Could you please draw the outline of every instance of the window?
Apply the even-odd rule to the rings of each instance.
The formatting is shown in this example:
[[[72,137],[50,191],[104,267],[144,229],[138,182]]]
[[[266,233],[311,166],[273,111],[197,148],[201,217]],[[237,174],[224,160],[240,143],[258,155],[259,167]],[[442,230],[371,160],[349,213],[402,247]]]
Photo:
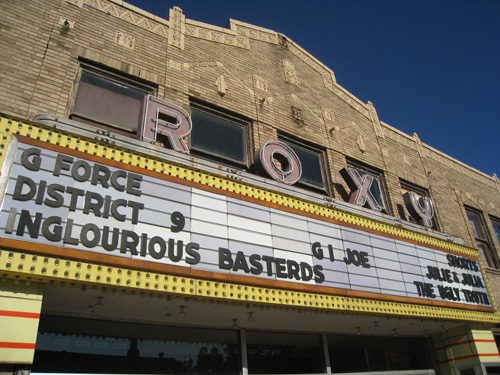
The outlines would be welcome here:
[[[367,167],[348,161],[348,166],[340,172],[351,190],[349,202],[353,204],[380,212],[388,212],[385,195],[383,182],[382,173],[374,169]]]
[[[499,264],[498,257],[492,250],[491,244],[488,233],[485,231],[485,227],[482,215],[479,211],[467,207],[466,211],[470,226],[474,237],[482,260],[484,264],[490,267],[499,268]]]
[[[496,237],[498,241],[499,244],[500,242],[500,219],[492,217],[490,217],[494,231]]]
[[[191,115],[193,124],[191,135],[191,153],[207,156],[212,159],[245,168],[249,166],[249,147],[248,143],[249,121],[227,114],[197,103],[191,103],[192,113]]]
[[[428,349],[424,338],[400,337],[354,336],[332,335],[328,335],[327,338],[332,373],[360,372],[376,371],[380,373],[390,371],[405,371],[431,369],[432,365],[429,355]]]
[[[302,174],[297,184],[324,193],[326,192],[325,183],[325,169],[323,152],[311,146],[299,142],[285,136],[280,136],[279,140],[285,143],[293,149],[299,159],[302,166]]]
[[[140,125],[142,121],[147,94],[154,94],[155,88],[144,83],[138,82],[123,76],[105,71],[82,63],[77,85],[76,94],[70,118],[74,120],[93,125],[117,133],[135,138],[139,132]]]
[[[427,190],[406,182],[401,181],[401,189],[404,200],[404,206],[398,204],[397,206],[400,217],[405,220],[422,225],[429,228],[437,229],[437,223],[436,225],[434,206]]]
[[[71,373],[174,374],[234,374],[240,372],[240,357],[238,336],[236,330],[214,330],[202,328],[192,328],[134,323],[130,324],[122,322],[43,315],[40,323],[32,372]]]
[[[306,334],[263,332],[257,332],[249,331],[247,334],[247,344],[248,372],[251,374],[292,374],[321,373],[324,371],[322,351],[320,336],[312,334]]]

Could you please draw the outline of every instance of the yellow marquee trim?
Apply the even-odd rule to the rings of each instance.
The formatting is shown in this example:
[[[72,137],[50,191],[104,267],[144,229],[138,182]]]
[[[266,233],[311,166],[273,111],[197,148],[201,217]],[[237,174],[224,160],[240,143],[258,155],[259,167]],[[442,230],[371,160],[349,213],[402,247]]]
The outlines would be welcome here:
[[[74,284],[91,285],[100,287],[178,296],[243,303],[252,303],[277,307],[307,308],[325,312],[348,313],[367,313],[420,318],[453,320],[493,324],[500,323],[499,314],[480,311],[386,301],[381,301],[359,298],[316,293],[294,291],[201,279],[196,277],[187,277],[106,265],[95,263],[7,250],[0,250],[0,270],[4,278],[12,279],[17,283],[52,283],[70,285]]]

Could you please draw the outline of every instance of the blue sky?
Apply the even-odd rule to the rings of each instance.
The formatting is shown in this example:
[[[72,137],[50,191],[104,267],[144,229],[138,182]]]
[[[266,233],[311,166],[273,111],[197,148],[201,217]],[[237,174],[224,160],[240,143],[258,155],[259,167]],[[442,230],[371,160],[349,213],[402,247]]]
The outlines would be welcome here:
[[[362,101],[372,101],[381,120],[410,135],[416,132],[423,142],[489,175],[496,173],[500,178],[500,0],[264,0],[241,1],[237,0],[132,0],[128,2],[161,17],[165,17],[172,6],[180,6],[187,18],[223,27],[230,18],[273,30],[286,36],[334,71],[338,83]]]

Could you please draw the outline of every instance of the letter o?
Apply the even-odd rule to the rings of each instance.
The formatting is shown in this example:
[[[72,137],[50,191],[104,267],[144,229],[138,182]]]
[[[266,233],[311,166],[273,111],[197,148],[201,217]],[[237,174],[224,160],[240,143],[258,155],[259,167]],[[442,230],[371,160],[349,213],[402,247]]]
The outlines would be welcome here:
[[[261,147],[256,156],[256,160],[258,164],[270,177],[279,182],[282,182],[289,185],[293,185],[300,179],[302,172],[302,167],[299,159],[295,152],[286,144],[280,141],[269,141]]]
[[[87,162],[83,160],[78,160],[80,161],[75,162],[71,170],[71,174],[74,179],[79,182],[84,182],[88,180],[89,180],[90,176],[91,176],[92,168]],[[80,173],[80,168],[83,169],[83,174]]]
[[[148,251],[151,256],[156,259],[161,259],[165,256],[167,247],[166,246],[165,240],[161,237],[157,236],[154,236],[149,242],[148,247]],[[158,245],[158,250],[156,249],[156,245]]]
[[[84,225],[81,231],[80,236],[80,240],[83,245],[88,248],[92,248],[98,245],[100,240],[101,236],[100,230],[98,226],[92,223],[91,223]],[[94,235],[90,239],[88,235],[90,231]]]

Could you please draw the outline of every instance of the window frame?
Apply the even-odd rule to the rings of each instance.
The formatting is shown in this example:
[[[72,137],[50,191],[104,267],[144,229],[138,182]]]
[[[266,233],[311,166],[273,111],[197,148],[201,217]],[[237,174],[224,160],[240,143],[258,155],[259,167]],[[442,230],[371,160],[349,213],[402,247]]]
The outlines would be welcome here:
[[[370,175],[374,177],[379,189],[383,208],[380,212],[391,215],[391,207],[390,209],[388,190],[386,185],[383,171],[377,169],[373,167],[368,166],[359,162],[347,158],[346,163],[346,167],[350,167],[362,172]],[[348,193],[350,199],[352,191]],[[369,209],[372,208],[362,206]]]
[[[111,132],[133,138],[138,139],[142,133],[142,129],[144,120],[145,108],[148,95],[156,95],[158,90],[158,85],[146,81],[114,69],[80,60],[77,73],[74,83],[73,93],[68,111],[68,118]],[[84,73],[89,74],[101,79],[104,79],[112,83],[127,87],[134,90],[144,93],[140,110],[138,117],[138,122],[135,130],[131,130],[118,124],[113,124],[97,118],[91,115],[75,111],[80,84]]]
[[[251,152],[252,148],[251,137],[252,121],[244,117],[229,111],[191,98],[190,103],[190,114],[192,121],[192,128],[189,140],[190,153],[196,156],[212,161],[248,171],[253,162],[252,154]],[[213,117],[218,118],[233,124],[242,128],[244,150],[243,153],[245,161],[236,160],[230,157],[197,147],[193,145],[193,135],[196,131],[196,124],[194,118],[194,110]]]
[[[500,260],[498,255],[492,245],[491,237],[488,229],[486,223],[483,213],[476,209],[465,205],[464,207],[471,236],[474,240],[476,247],[486,262],[485,266],[498,269],[500,268]],[[472,218],[473,216],[475,225],[472,224],[471,216]],[[477,233],[480,236],[476,236]]]
[[[416,193],[419,197],[427,197],[432,199],[431,195],[429,190],[413,184],[407,181],[400,180],[400,184],[402,193],[402,197],[407,192],[411,191]],[[420,225],[416,219],[412,217],[405,203],[403,202],[404,217],[401,216],[402,212],[399,212],[402,220],[408,221],[415,224]],[[433,225],[430,229],[439,231],[439,227],[436,213],[435,204],[434,206],[434,216],[432,217],[432,221]]]
[[[293,149],[297,148],[309,153],[318,155],[318,163],[322,181],[322,187],[303,181],[300,178],[295,184],[295,186],[299,186],[318,193],[329,196],[331,195],[328,170],[327,165],[326,151],[318,146],[307,143],[289,135],[278,133],[278,140],[285,143]],[[304,166],[301,160],[302,169],[304,169]]]
[[[500,218],[495,217],[490,215],[490,219],[495,236],[497,239],[499,245],[500,243]]]

